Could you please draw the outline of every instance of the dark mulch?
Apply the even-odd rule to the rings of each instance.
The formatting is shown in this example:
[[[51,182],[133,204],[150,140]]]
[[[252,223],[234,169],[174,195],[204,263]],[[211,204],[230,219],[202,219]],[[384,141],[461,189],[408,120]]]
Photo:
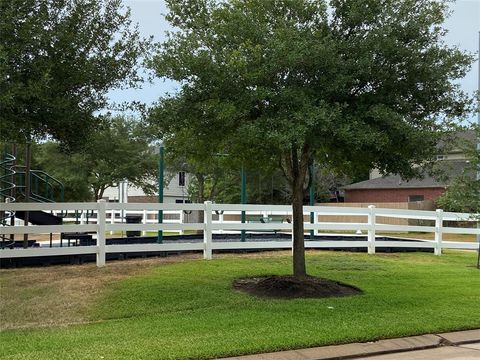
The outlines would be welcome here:
[[[342,297],[362,294],[361,290],[355,287],[349,285],[326,279],[309,276],[303,279],[299,279],[292,276],[266,276],[264,277],[256,277],[236,279],[233,283],[234,289],[245,292],[252,295],[264,298],[291,299],[294,298],[317,298]]]

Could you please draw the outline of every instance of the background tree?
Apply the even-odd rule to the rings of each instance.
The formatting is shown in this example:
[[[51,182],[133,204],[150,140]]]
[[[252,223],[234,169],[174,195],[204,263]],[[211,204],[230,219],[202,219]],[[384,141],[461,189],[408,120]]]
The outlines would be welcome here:
[[[223,203],[240,203],[240,196],[241,170],[242,164],[237,157],[220,150],[214,143],[199,143],[193,140],[195,135],[190,128],[179,128],[173,133],[165,133],[161,123],[168,117],[173,122],[177,114],[169,112],[166,107],[161,105],[151,109],[147,120],[148,132],[152,139],[163,138],[166,154],[167,174],[173,174],[183,171],[189,172],[190,179],[188,189],[188,195],[193,202],[202,203],[208,200]],[[247,178],[248,203],[264,203],[283,204],[289,201],[287,185],[276,167],[264,164],[261,169],[256,166],[253,172],[246,168]],[[194,110],[189,116],[195,117],[197,114]],[[205,154],[210,154],[207,162],[205,158]],[[203,145],[203,149],[198,148]]]
[[[478,214],[480,211],[480,180],[477,180],[476,173],[480,165],[480,151],[478,151],[474,142],[465,141],[459,145],[463,150],[468,160],[467,165],[462,173],[458,177],[454,179],[452,184],[448,188],[446,192],[437,200],[437,205],[447,211],[461,212]],[[480,138],[480,127],[474,126],[475,131],[477,135],[477,139]]]
[[[158,161],[158,156],[150,146],[144,135],[143,129],[136,120],[121,117],[117,117],[108,120],[101,129],[90,136],[83,152],[85,165],[88,170],[88,182],[92,189],[95,200],[102,199],[105,190],[123,180],[127,180],[132,184],[143,189],[145,193],[152,195],[156,190],[156,181]]]
[[[143,189],[148,194],[153,195],[156,190],[156,183],[158,156],[150,145],[141,125],[136,120],[120,117],[104,119],[99,130],[88,136],[86,144],[81,151],[65,153],[58,142],[48,142],[34,145],[32,167],[47,172],[65,184],[65,195],[66,201],[78,201],[97,200],[102,198],[106,189],[116,185],[119,181],[127,180],[132,184]]]
[[[206,167],[202,164],[192,162],[188,162],[186,168],[190,176],[190,182],[188,188],[188,193],[190,198],[193,202],[200,203],[209,200],[216,202],[225,202],[225,199],[240,198],[239,181],[239,177],[236,172],[227,167],[222,167],[221,165],[210,163],[208,167]]]
[[[365,179],[361,176],[352,179],[345,174],[332,171],[333,170],[320,165],[315,167],[316,172],[314,186],[315,184],[316,201],[321,203],[324,202],[339,202],[343,201],[341,188],[348,184],[368,179],[368,175]]]
[[[196,143],[191,141],[191,136],[187,128],[183,131],[178,133],[174,138],[170,137],[165,139],[166,159],[167,169],[169,173],[173,174],[181,171],[188,172],[190,179],[187,191],[190,198],[193,202],[202,203],[207,200],[216,201],[217,197],[223,190],[227,183],[226,179],[231,178],[232,170],[226,160],[225,154],[215,154],[210,158],[208,162],[197,156],[202,153],[195,150]]]
[[[65,192],[65,201],[70,202],[76,202],[89,201],[93,200],[93,195],[91,186],[88,182],[88,169],[86,165],[84,154],[76,152],[64,153],[59,143],[55,142],[46,142],[39,144],[34,144],[32,151],[32,169],[39,169],[44,171],[58,180],[63,183]]]
[[[82,142],[98,121],[93,113],[107,106],[107,91],[124,85],[133,86],[141,80],[137,73],[140,58],[148,48],[148,42],[140,38],[137,28],[132,26],[129,10],[125,10],[119,0],[0,0],[0,107],[0,140],[23,142],[49,136],[67,145],[75,145]]]
[[[293,211],[293,273],[298,279],[306,276],[304,245],[303,200],[308,181],[308,167],[313,161],[333,169],[365,171],[374,167],[386,173],[398,173],[407,178],[419,172],[415,165],[433,159],[439,135],[448,122],[435,120],[441,115],[448,119],[464,113],[469,102],[452,80],[462,77],[474,59],[455,48],[448,48],[441,40],[446,31],[441,27],[448,9],[445,1],[429,0],[330,0],[331,11],[327,11],[327,2],[320,0],[256,0],[219,2],[207,0],[188,1],[167,0],[170,11],[166,18],[179,30],[170,34],[151,64],[158,76],[165,76],[180,82],[182,86],[180,93],[163,100],[159,106],[157,120],[166,137],[185,128],[189,129],[204,161],[209,161],[212,154],[220,152],[228,153],[251,168],[274,165],[281,169],[290,186]]]

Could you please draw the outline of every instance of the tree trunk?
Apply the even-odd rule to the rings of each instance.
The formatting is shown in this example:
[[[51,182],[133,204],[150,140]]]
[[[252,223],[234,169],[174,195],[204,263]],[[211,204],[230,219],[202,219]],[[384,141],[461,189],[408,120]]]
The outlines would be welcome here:
[[[202,174],[196,174],[198,185],[198,196],[197,200],[198,202],[203,204],[205,200],[205,176]],[[199,210],[198,215],[198,222],[200,223],[204,223],[204,212]],[[203,230],[197,230],[196,233],[199,234],[203,234]]]
[[[99,187],[92,186],[94,198],[95,202],[103,198],[105,190],[108,188],[102,185],[97,186]],[[120,185],[118,185],[119,187],[120,189]]]
[[[305,249],[304,242],[304,230],[303,207],[303,197],[304,193],[303,184],[300,184],[292,189],[292,202],[293,242],[293,275],[297,278],[305,278],[306,276]]]
[[[98,193],[96,197],[96,201],[101,200],[103,197],[104,193],[106,189],[107,188],[101,187],[103,188],[100,188]]]
[[[289,182],[292,193],[292,211],[293,233],[293,276],[299,278],[305,278],[306,276],[304,233],[303,204],[303,200],[305,189],[305,181],[311,156],[309,148],[306,144],[300,150],[292,143],[291,153],[284,159],[282,168]]]

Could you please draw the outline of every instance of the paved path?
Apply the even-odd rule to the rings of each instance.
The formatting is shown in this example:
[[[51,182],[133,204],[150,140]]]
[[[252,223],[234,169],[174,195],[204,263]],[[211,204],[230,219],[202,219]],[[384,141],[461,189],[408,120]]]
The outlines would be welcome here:
[[[480,342],[477,343],[454,346],[444,346],[432,349],[409,351],[405,352],[374,356],[362,357],[356,359],[383,360],[480,360]]]
[[[365,343],[356,343],[295,350],[271,353],[251,355],[228,358],[230,360],[329,360],[352,359],[389,360],[480,360],[480,329],[474,330],[447,333],[431,334],[378,341]]]

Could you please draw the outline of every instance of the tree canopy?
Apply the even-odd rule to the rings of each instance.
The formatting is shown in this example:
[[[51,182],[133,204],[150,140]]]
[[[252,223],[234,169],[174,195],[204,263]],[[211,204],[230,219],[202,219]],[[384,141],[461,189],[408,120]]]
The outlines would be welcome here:
[[[155,183],[157,172],[158,157],[150,146],[141,127],[136,120],[121,117],[117,117],[109,120],[101,129],[90,136],[84,151],[84,157],[85,165],[88,170],[88,183],[91,185],[95,200],[102,198],[105,190],[123,180],[127,180],[134,185],[141,188],[148,194],[152,194],[156,188]]]
[[[174,79],[182,84],[180,93],[161,100],[151,119],[158,123],[165,137],[173,140],[187,127],[198,150],[198,157],[208,161],[213,153],[224,152],[251,167],[276,166],[282,170],[290,186],[292,195],[294,236],[294,275],[305,276],[303,210],[303,195],[308,183],[308,167],[314,160],[329,168],[341,168],[343,172],[364,171],[374,167],[386,173],[398,173],[405,177],[413,176],[419,171],[417,165],[434,158],[439,135],[451,119],[466,112],[470,101],[453,81],[464,76],[473,58],[456,48],[446,46],[441,38],[446,34],[442,26],[448,9],[445,1],[429,0],[332,0],[328,3],[322,0],[243,0],[219,1],[208,0],[188,1],[166,0],[170,10],[166,17],[178,31],[171,32],[150,65],[158,75]]]
[[[104,108],[107,103],[106,93],[111,89],[126,85],[133,86],[141,79],[137,73],[140,59],[148,48],[149,42],[140,38],[137,28],[132,25],[129,9],[125,10],[119,0],[0,0],[0,96],[0,140],[23,142],[49,136],[67,145],[74,145],[82,141],[97,122],[94,112]]]
[[[66,201],[76,201],[97,200],[102,198],[105,190],[116,185],[120,181],[127,180],[132,184],[142,189],[148,194],[153,194],[156,189],[156,181],[158,156],[150,146],[141,126],[135,120],[122,117],[105,118],[100,128],[88,137],[85,145],[80,151],[67,153],[63,152],[59,143],[49,142],[36,145],[33,152],[33,166],[47,172],[65,184]]]
[[[83,153],[73,152],[67,153],[63,152],[59,143],[55,142],[43,142],[45,143],[35,144],[32,148],[32,169],[39,169],[44,171],[58,180],[64,185],[64,200],[67,202],[75,202],[92,201],[94,198],[91,186],[88,182],[88,171],[85,162],[85,157]]]

